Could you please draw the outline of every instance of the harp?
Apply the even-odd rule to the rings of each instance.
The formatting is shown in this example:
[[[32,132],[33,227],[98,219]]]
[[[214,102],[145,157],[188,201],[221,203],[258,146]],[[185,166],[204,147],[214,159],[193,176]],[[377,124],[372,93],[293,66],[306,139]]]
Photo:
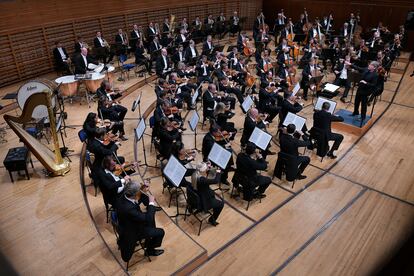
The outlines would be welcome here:
[[[59,145],[58,137],[56,131],[56,127],[55,116],[52,107],[51,92],[50,94],[47,90],[42,92],[33,94],[27,99],[22,110],[21,116],[17,117],[6,114],[4,117],[5,121],[21,140],[49,172],[54,176],[63,175],[70,170],[70,165],[68,161],[62,158]],[[37,106],[46,106],[49,118],[54,150],[53,151],[47,146],[43,144],[25,130],[21,125],[32,120],[32,113]]]

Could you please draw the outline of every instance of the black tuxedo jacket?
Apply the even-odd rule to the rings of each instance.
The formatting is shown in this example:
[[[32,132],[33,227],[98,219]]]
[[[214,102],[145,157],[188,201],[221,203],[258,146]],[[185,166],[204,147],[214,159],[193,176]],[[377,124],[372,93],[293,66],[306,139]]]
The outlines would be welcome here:
[[[87,66],[84,62],[83,58],[80,53],[77,55],[76,55],[73,62],[75,66],[75,74],[85,74],[87,70]],[[91,63],[97,64],[98,63],[94,60],[88,55],[87,55],[86,59],[88,64]]]
[[[257,174],[257,170],[264,170],[267,168],[267,164],[265,160],[263,159],[264,158],[255,160],[248,155],[244,153],[240,153],[237,157],[236,162],[237,169],[237,173],[247,177],[252,178],[259,174]]]
[[[337,122],[341,122],[345,120],[340,116],[336,116],[324,110],[319,110],[321,111],[315,111],[314,115],[313,116],[313,127],[314,127],[327,132],[327,133],[331,133],[331,123],[336,121]]]
[[[310,142],[308,141],[303,141],[296,138],[288,134],[282,133],[281,132],[280,139],[280,148],[281,152],[297,157],[299,156],[298,148],[300,147],[304,147],[310,144]]]
[[[53,51],[54,58],[56,63],[59,64],[65,63],[64,62],[60,53],[58,49],[59,48],[55,48]],[[62,47],[62,49],[66,57],[67,60],[69,57],[65,48]]]
[[[165,67],[165,63],[163,58],[161,54],[157,59],[156,62],[156,74],[158,75],[162,75]],[[167,68],[170,68],[171,66],[170,61],[168,55],[166,58],[167,64]]]

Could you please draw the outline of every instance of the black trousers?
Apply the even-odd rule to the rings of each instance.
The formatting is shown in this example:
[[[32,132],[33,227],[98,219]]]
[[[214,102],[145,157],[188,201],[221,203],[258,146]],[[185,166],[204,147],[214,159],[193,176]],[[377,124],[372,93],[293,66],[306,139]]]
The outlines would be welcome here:
[[[128,110],[128,109],[123,106],[117,104],[113,106],[112,105],[113,110],[115,110],[118,114],[118,119],[119,121],[123,121]]]
[[[155,225],[153,227],[151,226],[144,227],[143,233],[145,240],[145,248],[149,251],[153,250],[153,249],[161,246],[163,238],[165,234],[164,230],[161,228],[156,228]]]
[[[334,141],[334,143],[331,149],[331,151],[338,150],[338,149],[344,138],[344,136],[340,134],[336,133],[329,133],[327,139],[328,137],[328,141]]]
[[[310,158],[307,156],[299,156],[298,155],[297,160],[300,165],[299,166],[299,173],[302,174],[306,168],[308,166],[310,162]]]
[[[224,204],[222,200],[218,200],[217,198],[213,198],[211,202],[210,203],[213,210],[213,215],[212,213],[211,219],[214,221],[216,221],[220,214],[224,206]]]
[[[234,94],[237,98],[241,106],[241,104],[242,104],[244,100],[241,90],[237,88],[233,88],[229,87],[227,88],[226,89],[226,93],[230,94]]]
[[[359,106],[361,106],[361,118],[363,121],[366,117],[367,109],[368,98],[369,94],[364,93],[366,92],[357,91],[356,95],[354,108],[353,115],[359,115]]]
[[[345,88],[342,98],[346,98],[348,94],[351,87],[351,85],[348,79],[346,79],[336,78],[335,82],[334,83],[335,85],[340,86],[344,86]]]
[[[256,175],[251,181],[251,182],[257,189],[258,193],[263,194],[270,184],[272,182],[270,177],[260,175]]]

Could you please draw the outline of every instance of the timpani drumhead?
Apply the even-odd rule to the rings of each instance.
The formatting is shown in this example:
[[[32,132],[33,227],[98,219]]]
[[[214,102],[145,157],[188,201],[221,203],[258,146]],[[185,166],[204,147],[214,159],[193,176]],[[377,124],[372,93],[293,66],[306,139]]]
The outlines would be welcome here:
[[[52,100],[52,107],[54,108],[56,104],[56,101],[53,93],[56,88],[57,87],[55,83],[49,80],[45,79],[36,79],[27,82],[20,87],[18,91],[17,98],[17,102],[20,108],[23,110],[25,104],[28,98],[32,95],[36,93],[46,92],[51,94]],[[46,105],[40,105],[35,107],[32,114],[32,118],[36,119],[40,119],[48,117],[48,113]]]

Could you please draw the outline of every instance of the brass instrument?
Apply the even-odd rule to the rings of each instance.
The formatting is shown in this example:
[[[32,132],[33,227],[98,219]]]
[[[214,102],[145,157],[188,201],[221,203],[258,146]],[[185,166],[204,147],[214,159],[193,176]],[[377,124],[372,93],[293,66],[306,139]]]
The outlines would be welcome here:
[[[67,160],[62,158],[58,139],[56,129],[55,115],[52,109],[52,105],[51,94],[45,90],[44,92],[32,94],[26,101],[23,108],[21,116],[17,117],[6,114],[4,118],[7,123],[20,139],[29,149],[49,172],[54,176],[63,175],[67,173],[70,169],[70,164]],[[54,149],[53,151],[29,134],[21,125],[27,122],[31,121],[33,110],[39,106],[46,106],[50,123],[50,127]]]
[[[159,24],[157,23],[154,24],[155,32],[156,32],[155,35],[158,36],[160,35],[160,31]]]
[[[170,18],[169,25],[170,23],[170,33],[171,35],[174,34],[175,28],[175,15],[171,15]]]

